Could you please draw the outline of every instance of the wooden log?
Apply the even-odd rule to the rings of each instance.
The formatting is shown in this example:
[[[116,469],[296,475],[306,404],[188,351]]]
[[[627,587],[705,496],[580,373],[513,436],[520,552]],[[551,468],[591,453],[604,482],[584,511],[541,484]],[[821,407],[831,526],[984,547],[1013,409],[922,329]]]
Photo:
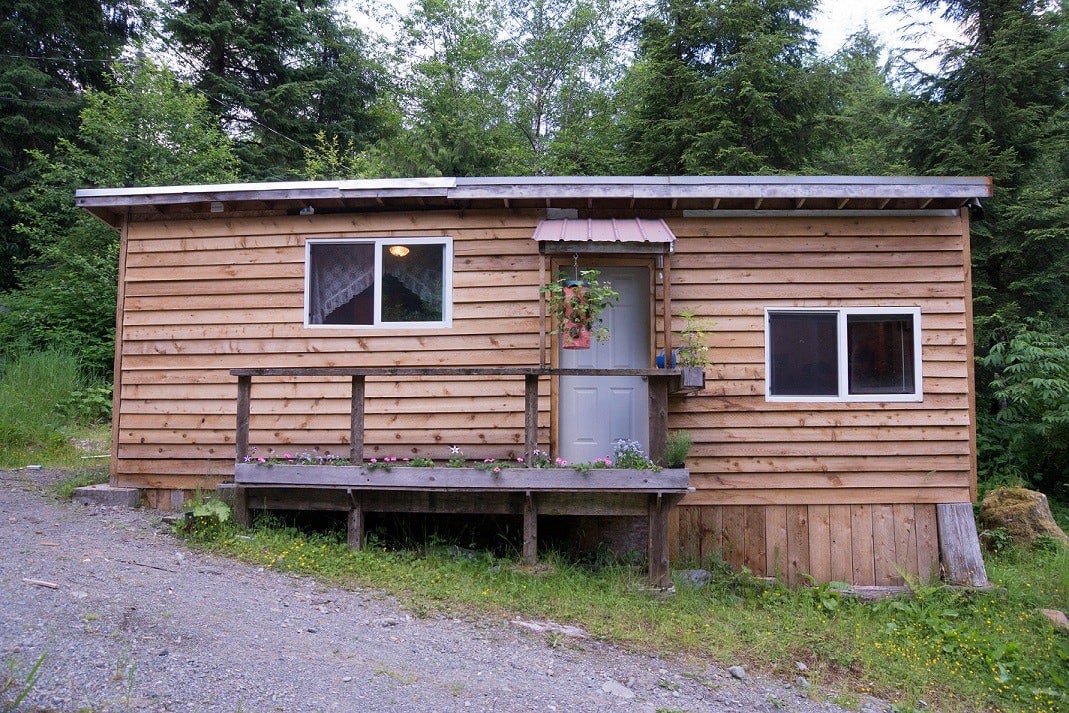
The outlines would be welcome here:
[[[937,514],[939,547],[945,576],[949,584],[975,587],[985,587],[989,584],[980,549],[977,531],[971,503],[962,501],[961,503],[941,503],[936,506]]]

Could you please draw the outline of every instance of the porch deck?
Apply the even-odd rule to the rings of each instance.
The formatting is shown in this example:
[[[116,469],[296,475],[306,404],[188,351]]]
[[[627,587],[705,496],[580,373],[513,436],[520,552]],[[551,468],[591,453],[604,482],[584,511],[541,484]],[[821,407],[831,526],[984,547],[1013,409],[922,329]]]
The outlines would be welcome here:
[[[669,586],[668,514],[689,490],[689,472],[683,469],[658,470],[535,468],[533,458],[538,445],[538,379],[547,376],[642,376],[649,380],[650,456],[655,462],[663,458],[667,435],[667,400],[669,392],[683,388],[681,369],[609,369],[413,367],[232,369],[230,373],[238,377],[235,488],[236,518],[248,525],[251,508],[348,511],[349,545],[359,548],[363,543],[364,517],[367,512],[518,515],[523,517],[523,560],[530,565],[537,561],[538,515],[640,516],[648,519],[649,582],[655,586]],[[385,378],[416,376],[525,378],[525,467],[505,468],[498,473],[478,468],[370,467],[364,464],[364,427],[365,381],[368,376]],[[266,464],[248,463],[251,386],[253,376],[352,377],[349,466]]]

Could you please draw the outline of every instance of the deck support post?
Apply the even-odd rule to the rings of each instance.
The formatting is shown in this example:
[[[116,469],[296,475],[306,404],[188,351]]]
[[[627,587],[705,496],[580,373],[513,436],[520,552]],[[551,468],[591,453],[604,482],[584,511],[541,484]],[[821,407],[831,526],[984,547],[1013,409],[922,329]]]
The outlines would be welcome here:
[[[537,448],[538,426],[538,382],[539,378],[537,374],[525,374],[525,424],[524,428],[525,458],[526,466],[534,467],[534,453]]]
[[[238,525],[247,528],[251,526],[251,519],[248,504],[248,493],[246,488],[240,485],[235,485],[234,490],[234,518]]]
[[[363,375],[352,375],[350,439],[350,462],[354,464],[363,463],[365,378]]]
[[[649,495],[649,545],[648,558],[649,570],[648,577],[650,585],[655,587],[666,588],[672,585],[670,574],[669,563],[668,531],[669,519],[668,515],[673,505],[682,496],[672,497],[657,493]]]
[[[533,565],[537,563],[537,509],[532,492],[526,492],[524,501],[523,518],[523,532],[522,555],[524,564]]]
[[[359,550],[363,548],[364,534],[364,514],[362,505],[359,499],[353,495],[352,490],[347,490],[351,506],[348,512],[347,533],[347,538],[349,547],[355,550]]]
[[[242,463],[249,454],[249,434],[251,387],[251,375],[239,375],[236,408],[236,462]]]

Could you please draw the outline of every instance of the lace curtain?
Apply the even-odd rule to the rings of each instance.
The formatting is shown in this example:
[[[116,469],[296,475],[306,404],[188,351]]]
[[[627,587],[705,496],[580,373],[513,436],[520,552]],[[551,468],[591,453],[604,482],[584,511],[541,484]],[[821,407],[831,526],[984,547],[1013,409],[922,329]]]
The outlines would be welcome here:
[[[385,249],[385,245],[379,247],[374,243],[323,243],[312,245],[310,252],[309,323],[324,324],[329,315],[374,284],[375,248]],[[383,253],[383,273],[395,278],[408,290],[418,297],[436,314],[435,319],[441,319],[442,305],[443,249],[441,245],[410,245],[410,253],[404,257],[396,257]]]

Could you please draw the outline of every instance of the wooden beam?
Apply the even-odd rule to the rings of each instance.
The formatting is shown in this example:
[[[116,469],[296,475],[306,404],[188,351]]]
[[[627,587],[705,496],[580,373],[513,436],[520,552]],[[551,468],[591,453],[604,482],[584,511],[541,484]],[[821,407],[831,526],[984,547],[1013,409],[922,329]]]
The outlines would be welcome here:
[[[236,462],[243,462],[249,454],[249,431],[251,388],[251,375],[240,375],[238,379],[238,387],[236,407]]]
[[[534,497],[530,491],[525,493],[523,516],[523,532],[522,555],[524,564],[533,565],[537,563],[537,522],[538,514]]]
[[[352,375],[351,400],[350,427],[350,461],[354,463],[361,463],[363,459],[364,431],[364,413],[365,379],[363,375]]]
[[[538,383],[539,377],[528,373],[525,377],[525,424],[524,428],[525,460],[528,467],[534,467],[534,454],[537,447],[538,431]]]
[[[234,488],[234,514],[235,520],[240,526],[248,528],[251,524],[251,519],[248,504],[247,493],[247,489],[237,484]]]
[[[364,520],[363,511],[360,501],[354,499],[352,507],[348,512],[347,525],[347,536],[349,548],[356,550],[362,549],[364,541]]]
[[[652,461],[660,465],[665,465],[663,462],[667,444],[668,412],[668,388],[669,378],[658,375],[649,377],[648,382],[649,438],[649,456]]]

